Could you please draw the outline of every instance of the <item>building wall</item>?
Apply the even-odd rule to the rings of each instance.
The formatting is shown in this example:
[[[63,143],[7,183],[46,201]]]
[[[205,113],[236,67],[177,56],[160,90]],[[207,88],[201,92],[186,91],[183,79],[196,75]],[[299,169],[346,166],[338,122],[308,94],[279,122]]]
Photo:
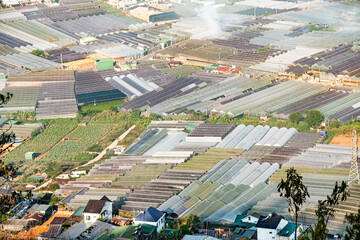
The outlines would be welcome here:
[[[137,2],[137,0],[110,0],[109,3],[110,4],[114,6],[116,6],[116,8],[124,8],[130,5],[136,4]]]
[[[88,213],[84,213],[84,219],[85,223],[94,223],[99,217],[100,219],[100,214]]]
[[[276,238],[277,233],[276,229],[257,228],[257,235],[258,239],[265,240],[275,240]]]
[[[84,213],[84,219],[85,223],[93,223],[99,218],[105,219],[103,220],[105,221],[109,221],[112,217],[112,203],[107,201],[102,209],[100,214],[96,213]]]

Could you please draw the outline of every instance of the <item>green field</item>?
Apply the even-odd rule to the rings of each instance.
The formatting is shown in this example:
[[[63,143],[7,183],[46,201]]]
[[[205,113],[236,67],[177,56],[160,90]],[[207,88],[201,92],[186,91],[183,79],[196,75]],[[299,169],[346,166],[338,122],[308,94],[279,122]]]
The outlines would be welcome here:
[[[110,101],[106,102],[96,103],[96,105],[92,104],[87,104],[80,107],[79,113],[83,115],[84,116],[86,115],[91,116],[95,116],[95,115],[107,110],[114,110],[120,105],[124,103],[124,100],[113,100],[115,101]]]
[[[62,142],[58,145],[53,148],[44,158],[45,159],[51,161],[51,160],[70,161],[76,160],[76,156],[80,154],[85,153],[88,148],[99,141],[111,131],[115,126],[114,124],[89,124],[85,126],[81,126],[72,133]]]
[[[78,125],[78,121],[74,120],[65,119],[61,119],[55,123],[51,124],[40,134],[39,134],[30,140],[25,142],[18,147],[13,151],[9,153],[5,156],[3,160],[8,163],[11,163],[21,167],[20,168],[21,170],[23,164],[27,165],[27,160],[25,160],[25,152],[34,152],[39,155],[45,152],[58,142]]]

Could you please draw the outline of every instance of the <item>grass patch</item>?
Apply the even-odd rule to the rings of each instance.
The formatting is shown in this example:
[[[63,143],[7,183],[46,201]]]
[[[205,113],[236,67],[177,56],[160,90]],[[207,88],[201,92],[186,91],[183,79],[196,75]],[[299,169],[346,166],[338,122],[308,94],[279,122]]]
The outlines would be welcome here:
[[[270,47],[269,46],[265,46],[267,47],[260,48],[255,51],[259,52],[266,51],[270,49]]]
[[[79,112],[84,116],[94,116],[102,112],[107,110],[111,110],[116,111],[117,107],[125,102],[124,100],[113,100],[115,101],[110,101],[106,102],[96,103],[96,105],[92,104],[88,104],[81,106]]]

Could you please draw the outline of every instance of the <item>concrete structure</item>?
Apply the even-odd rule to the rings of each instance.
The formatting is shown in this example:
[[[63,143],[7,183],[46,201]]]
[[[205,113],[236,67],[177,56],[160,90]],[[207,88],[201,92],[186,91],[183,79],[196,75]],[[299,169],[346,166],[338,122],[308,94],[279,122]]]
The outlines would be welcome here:
[[[50,205],[44,204],[40,204],[38,208],[34,211],[37,213],[39,213],[45,215],[45,217],[47,217],[51,215],[52,211],[52,207]]]
[[[96,59],[95,62],[96,69],[97,71],[104,70],[113,69],[114,65],[113,60],[112,58],[105,58],[101,59]]]

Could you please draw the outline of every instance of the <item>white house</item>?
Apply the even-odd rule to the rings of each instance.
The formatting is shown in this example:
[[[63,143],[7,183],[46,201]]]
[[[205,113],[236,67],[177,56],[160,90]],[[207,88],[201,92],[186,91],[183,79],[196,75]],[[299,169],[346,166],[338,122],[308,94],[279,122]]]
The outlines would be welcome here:
[[[135,225],[142,224],[147,224],[152,225],[157,227],[157,232],[160,232],[165,226],[165,214],[157,209],[151,206],[143,212],[140,213],[136,215],[133,219],[133,221]]]
[[[265,217],[263,216],[262,215],[259,219],[256,225],[257,231],[257,235],[258,239],[265,240],[283,240],[287,239],[292,240],[294,239],[295,228],[295,224],[286,220],[283,216],[277,215],[276,213],[272,213]],[[298,230],[298,233],[301,226],[301,225],[298,224],[297,232]]]
[[[131,5],[137,4],[137,0],[109,0],[108,3],[116,7],[117,8],[124,8]]]
[[[112,202],[105,196],[104,196],[99,200],[89,200],[89,201],[86,206],[83,213],[84,215],[84,219],[85,223],[94,223],[97,219],[101,218],[105,221],[111,220],[112,216]]]
[[[71,171],[70,174],[71,179],[72,178],[77,178],[81,176],[79,175],[86,175],[86,171],[85,170],[83,171]]]

